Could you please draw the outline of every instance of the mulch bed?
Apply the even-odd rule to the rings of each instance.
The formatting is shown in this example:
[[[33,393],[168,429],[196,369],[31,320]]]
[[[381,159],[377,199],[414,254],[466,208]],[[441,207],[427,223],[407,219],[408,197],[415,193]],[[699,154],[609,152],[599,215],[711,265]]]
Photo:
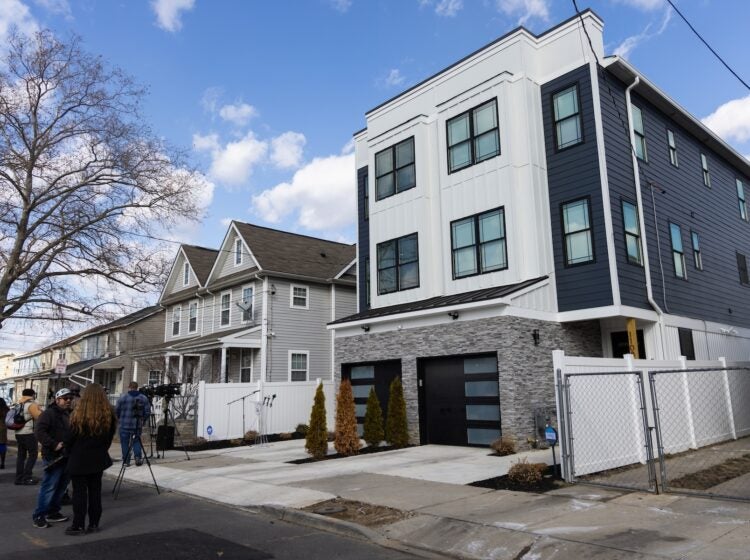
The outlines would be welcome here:
[[[397,509],[338,498],[335,498],[306,507],[302,510],[333,518],[347,521],[370,527],[375,527],[390,524],[412,516],[411,512],[405,512]]]
[[[348,455],[344,455],[337,453],[333,453],[319,459],[311,457],[296,460],[288,461],[289,464],[304,464],[348,457]],[[366,446],[359,450],[358,455],[364,455],[399,449],[393,446],[382,446],[378,447]],[[414,447],[410,445],[406,447]]]
[[[190,452],[197,451],[212,450],[256,445],[256,440],[231,439],[233,440],[223,440],[209,441],[181,446],[177,445],[173,449],[181,451],[186,450]],[[294,433],[291,438],[287,436],[282,437],[278,434],[271,434],[267,436],[267,441],[270,443],[281,441],[288,441],[291,439],[302,439],[304,436]]]
[[[681,488],[697,490],[707,490],[715,486],[746,474],[750,473],[750,454],[746,454],[741,457],[732,458],[720,464],[692,473],[683,476],[674,480],[669,480],[669,486],[673,488]]]
[[[496,490],[506,490],[537,493],[542,493],[561,488],[567,485],[565,482],[553,476],[553,470],[550,466],[545,472],[541,481],[537,484],[528,485],[515,483],[509,480],[507,475],[500,476],[484,480],[474,482],[469,484],[471,486]]]

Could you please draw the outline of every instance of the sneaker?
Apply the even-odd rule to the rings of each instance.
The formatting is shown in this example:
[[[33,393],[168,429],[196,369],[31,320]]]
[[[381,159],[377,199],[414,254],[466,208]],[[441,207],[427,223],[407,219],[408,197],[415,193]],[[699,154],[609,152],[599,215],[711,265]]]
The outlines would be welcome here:
[[[71,526],[67,528],[66,528],[64,532],[67,535],[82,535],[86,533],[87,532],[83,527],[79,527]]]
[[[33,526],[36,528],[49,528],[50,526],[49,524],[44,517],[33,518]]]
[[[59,512],[55,513],[51,513],[46,516],[46,521],[54,523],[68,521],[69,519],[70,518],[64,515]]]
[[[90,526],[86,529],[86,533],[96,533],[100,531],[100,529],[98,525],[88,525]]]
[[[39,483],[39,479],[38,479],[31,477],[24,481],[24,484],[29,485],[34,485]]]
[[[136,459],[135,464],[137,466],[141,466],[143,464],[143,460],[141,459]]]

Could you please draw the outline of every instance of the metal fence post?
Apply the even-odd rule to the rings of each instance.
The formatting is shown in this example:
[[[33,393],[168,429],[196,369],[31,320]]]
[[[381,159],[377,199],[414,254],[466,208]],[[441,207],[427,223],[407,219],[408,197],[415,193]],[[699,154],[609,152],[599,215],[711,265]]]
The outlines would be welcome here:
[[[646,459],[648,467],[649,481],[649,486],[658,493],[659,491],[654,464],[650,430],[648,424],[648,417],[646,409],[646,403],[644,383],[642,379],[643,371],[638,371],[635,373],[638,386],[641,413],[644,438],[644,444],[646,451]]]
[[[568,430],[565,412],[567,406],[564,402],[564,391],[562,379],[563,377],[562,371],[559,367],[556,371],[556,381],[558,401],[558,426],[560,433],[560,437],[561,455],[560,459],[561,467],[561,473],[566,482],[571,482],[568,446],[567,437]]]
[[[660,467],[661,488],[663,493],[668,491],[668,486],[662,434],[660,420],[660,411],[658,405],[658,401],[655,380],[655,372],[648,370],[649,381],[651,392],[651,397],[657,446],[657,451],[659,459]]]

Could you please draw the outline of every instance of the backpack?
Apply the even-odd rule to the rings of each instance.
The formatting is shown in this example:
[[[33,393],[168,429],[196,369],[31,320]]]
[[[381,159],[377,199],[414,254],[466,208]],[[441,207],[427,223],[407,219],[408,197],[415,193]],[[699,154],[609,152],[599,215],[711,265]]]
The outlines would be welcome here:
[[[17,430],[23,428],[26,423],[24,412],[24,405],[20,403],[17,403],[10,406],[5,418],[5,424],[8,429]]]

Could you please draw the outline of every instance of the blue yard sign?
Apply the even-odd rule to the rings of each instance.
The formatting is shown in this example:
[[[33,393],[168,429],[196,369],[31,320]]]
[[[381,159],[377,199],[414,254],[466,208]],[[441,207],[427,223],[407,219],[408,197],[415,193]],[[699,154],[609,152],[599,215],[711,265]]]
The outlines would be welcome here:
[[[211,436],[213,432],[213,429],[211,425],[209,425],[208,427],[207,425],[206,431],[208,436]]]
[[[547,442],[551,445],[555,445],[558,439],[557,432],[555,428],[551,426],[547,426],[545,429],[545,438]]]

